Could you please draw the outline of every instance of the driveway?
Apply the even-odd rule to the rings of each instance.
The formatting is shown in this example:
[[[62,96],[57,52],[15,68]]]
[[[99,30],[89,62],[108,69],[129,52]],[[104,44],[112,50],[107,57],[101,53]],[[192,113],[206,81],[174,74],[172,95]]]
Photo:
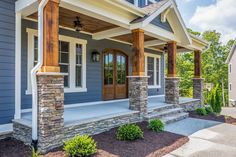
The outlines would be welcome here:
[[[206,125],[204,126],[210,126],[196,132],[190,135],[189,136],[189,142],[188,142],[184,145],[178,149],[165,156],[166,157],[236,157],[236,126],[229,124],[223,123],[213,124],[215,123],[210,124],[210,122],[206,120]],[[189,129],[188,125],[187,123],[186,127],[182,127],[183,130]],[[205,120],[201,120],[201,123],[204,123]],[[178,124],[175,124],[177,128]],[[179,131],[180,129],[181,128],[176,129]],[[184,134],[187,131],[183,131]],[[194,124],[198,125],[197,123]],[[174,130],[171,131],[174,132]]]
[[[223,107],[222,110],[221,114],[224,115],[230,116],[234,118],[236,118],[236,107]]]

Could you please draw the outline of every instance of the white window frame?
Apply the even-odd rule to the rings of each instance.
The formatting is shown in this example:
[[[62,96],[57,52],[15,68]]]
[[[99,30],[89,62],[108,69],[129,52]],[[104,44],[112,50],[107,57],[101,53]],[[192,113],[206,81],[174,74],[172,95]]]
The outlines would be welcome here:
[[[154,85],[148,85],[149,90],[150,89],[155,88],[161,88],[161,56],[156,54],[146,53],[145,54],[145,73],[146,77],[148,73],[147,58],[150,57],[154,58]],[[157,75],[156,72],[157,74],[156,64],[157,64],[156,59],[159,59],[159,81],[157,84],[156,77],[157,79]]]
[[[87,40],[80,39],[62,35],[59,35],[59,40],[67,42],[69,42],[69,67],[69,88],[64,87],[64,91],[65,93],[82,92],[87,92],[86,81],[86,48]],[[30,72],[34,65],[34,36],[38,36],[38,31],[34,29],[27,28],[26,31],[28,35],[28,42],[27,55],[28,53],[27,62],[27,89],[25,93],[28,95],[28,94],[32,94],[31,81],[30,76]],[[76,75],[76,44],[81,44],[82,46],[82,70],[81,87],[76,87],[75,77]]]

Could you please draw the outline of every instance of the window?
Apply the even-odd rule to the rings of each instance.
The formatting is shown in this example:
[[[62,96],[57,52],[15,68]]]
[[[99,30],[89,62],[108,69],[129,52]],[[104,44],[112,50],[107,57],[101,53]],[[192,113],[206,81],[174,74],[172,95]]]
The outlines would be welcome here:
[[[145,53],[145,72],[148,77],[149,75],[148,84],[149,88],[160,88],[161,84],[160,86],[160,56],[158,55]]]
[[[229,90],[232,91],[232,84],[230,82],[229,86]]]
[[[232,64],[230,62],[229,67],[229,72],[231,75],[232,69]]]
[[[61,72],[62,73],[64,74],[64,87],[65,87],[64,91],[67,92],[85,92],[87,91],[86,86],[86,45],[87,41],[85,40],[78,39],[60,35],[59,38],[59,64]],[[38,43],[37,30],[29,29],[27,29],[28,37],[28,84],[26,94],[30,94],[32,93],[31,88],[30,72],[33,67],[37,64],[38,58],[37,59],[38,53]]]

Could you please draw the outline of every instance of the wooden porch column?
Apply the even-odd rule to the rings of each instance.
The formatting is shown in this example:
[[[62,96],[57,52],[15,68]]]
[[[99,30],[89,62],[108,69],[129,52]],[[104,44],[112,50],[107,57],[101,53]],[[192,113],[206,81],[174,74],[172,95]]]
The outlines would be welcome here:
[[[195,50],[194,53],[194,70],[193,87],[193,98],[195,99],[199,99],[200,101],[200,103],[198,107],[201,107],[199,106],[203,105],[204,101],[204,93],[203,95],[204,89],[204,79],[202,77],[202,67],[201,63],[202,55],[201,51],[197,50]]]
[[[43,43],[43,48],[44,52],[43,65],[41,69],[41,72],[60,72],[59,61],[59,52],[58,54],[59,48],[59,4],[60,0],[49,0],[49,1],[45,7],[44,10],[44,24]],[[42,0],[38,0],[40,1]]]
[[[177,49],[177,45],[175,41],[172,41],[167,44],[168,58],[168,72],[167,77],[176,77],[176,57]]]
[[[196,50],[195,52],[194,50],[194,78],[201,78],[202,73],[201,58],[202,58],[201,51]]]
[[[179,79],[180,78],[176,77],[176,59],[177,47],[177,43],[174,41],[170,41],[167,46],[168,60],[168,70],[167,77],[165,79],[165,102],[171,104],[179,104]]]
[[[147,113],[148,93],[148,77],[143,75],[145,75],[144,62],[145,61],[144,56],[144,31],[141,29],[134,29],[136,30],[132,30],[133,43],[132,54],[132,76],[128,76],[129,80],[129,108],[132,110],[140,111],[140,115],[143,116]]]
[[[134,29],[136,30],[132,30],[133,43],[132,54],[132,75],[135,76],[144,76],[145,73],[144,68],[144,31],[141,29]]]

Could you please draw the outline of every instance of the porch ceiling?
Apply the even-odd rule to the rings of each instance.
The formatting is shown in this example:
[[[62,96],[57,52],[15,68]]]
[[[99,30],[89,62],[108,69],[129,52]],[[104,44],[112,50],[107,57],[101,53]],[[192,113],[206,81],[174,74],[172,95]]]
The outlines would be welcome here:
[[[83,29],[82,31],[90,33],[95,33],[114,28],[117,28],[118,26],[101,20],[76,12],[60,7],[59,12],[59,23],[61,26],[70,28],[74,29],[74,21],[75,21],[77,16],[79,17],[81,22],[83,25]],[[35,13],[30,15],[27,17],[37,20],[38,16],[37,13]]]

